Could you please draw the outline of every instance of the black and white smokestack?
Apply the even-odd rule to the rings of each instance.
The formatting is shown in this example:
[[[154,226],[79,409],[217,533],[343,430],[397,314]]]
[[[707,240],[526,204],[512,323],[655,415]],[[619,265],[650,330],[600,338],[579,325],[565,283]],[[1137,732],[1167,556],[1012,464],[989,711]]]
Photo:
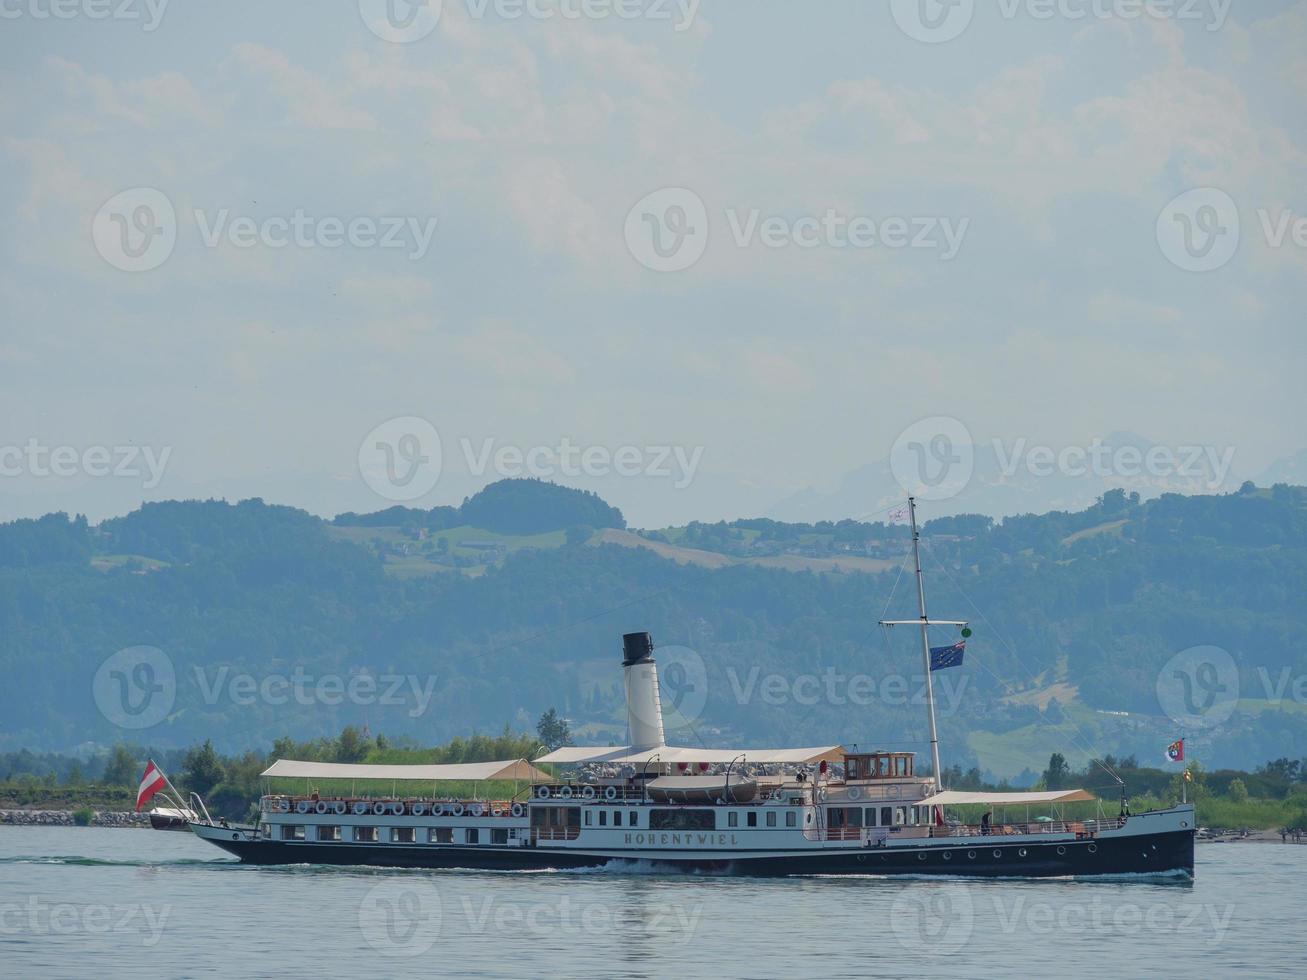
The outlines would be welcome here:
[[[623,666],[628,667],[638,663],[653,662],[652,653],[654,646],[651,634],[647,632],[634,632],[623,635]]]

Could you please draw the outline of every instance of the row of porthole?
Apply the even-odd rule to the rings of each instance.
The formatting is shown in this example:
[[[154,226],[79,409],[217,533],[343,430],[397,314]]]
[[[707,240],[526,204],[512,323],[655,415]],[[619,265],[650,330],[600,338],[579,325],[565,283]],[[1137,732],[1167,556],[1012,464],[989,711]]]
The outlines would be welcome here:
[[[1096,853],[1098,849],[1096,844],[1091,843],[1086,847],[1089,853]],[[995,849],[991,852],[994,858],[1000,858],[1004,855],[1001,849]],[[1056,853],[1060,856],[1066,855],[1066,846],[1059,845]],[[942,858],[947,861],[952,859],[952,851],[943,851]],[[1023,858],[1027,856],[1028,852],[1026,848],[1020,848],[1017,855]],[[976,859],[976,851],[970,849],[967,853],[968,859]],[[918,856],[919,860],[924,861],[927,857],[927,853],[921,852]]]

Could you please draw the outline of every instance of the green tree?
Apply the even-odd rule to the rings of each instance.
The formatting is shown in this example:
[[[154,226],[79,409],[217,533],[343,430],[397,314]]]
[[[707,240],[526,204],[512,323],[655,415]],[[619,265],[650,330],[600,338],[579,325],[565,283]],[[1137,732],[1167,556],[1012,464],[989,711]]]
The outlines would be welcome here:
[[[183,765],[183,781],[188,790],[196,792],[203,796],[209,793],[212,788],[223,781],[225,775],[222,763],[210,741],[206,739],[202,745],[193,747],[187,751]]]
[[[537,724],[537,733],[548,751],[552,751],[562,746],[573,744],[567,719],[560,717],[555,708],[551,707],[540,718]]]
[[[1244,803],[1248,798],[1249,794],[1246,786],[1241,778],[1236,777],[1230,783],[1228,789],[1228,794],[1231,799],[1238,803]]]
[[[102,778],[102,782],[108,785],[135,787],[138,783],[141,773],[136,757],[125,745],[119,744],[114,747],[106,764]]]
[[[356,763],[362,761],[366,756],[370,748],[369,742],[355,726],[346,726],[342,731],[337,741],[336,756],[336,761],[346,763]]]
[[[1056,752],[1051,755],[1048,767],[1044,772],[1042,777],[1045,788],[1049,790],[1063,789],[1070,774],[1070,768],[1064,756]]]

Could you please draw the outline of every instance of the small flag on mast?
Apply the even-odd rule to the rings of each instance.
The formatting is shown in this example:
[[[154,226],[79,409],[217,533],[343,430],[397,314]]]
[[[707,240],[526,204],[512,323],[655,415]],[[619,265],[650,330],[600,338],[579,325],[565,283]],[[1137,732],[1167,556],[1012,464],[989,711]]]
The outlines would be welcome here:
[[[905,505],[890,511],[888,515],[888,524],[908,523],[909,519],[909,508]]]
[[[1168,746],[1166,750],[1166,757],[1169,762],[1184,762],[1184,738],[1175,741]]]
[[[145,771],[140,781],[135,809],[138,813],[146,803],[161,789],[166,785],[166,777],[153,761],[149,760]]]
[[[965,650],[966,640],[965,639],[948,646],[930,648],[930,671],[934,671],[962,665]]]

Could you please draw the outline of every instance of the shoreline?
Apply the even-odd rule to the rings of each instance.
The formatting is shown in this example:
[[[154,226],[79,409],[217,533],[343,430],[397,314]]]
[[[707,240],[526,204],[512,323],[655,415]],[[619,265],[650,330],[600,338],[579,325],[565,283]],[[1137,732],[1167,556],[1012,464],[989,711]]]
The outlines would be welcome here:
[[[77,823],[73,810],[0,809],[0,826],[74,827],[83,825]],[[150,827],[148,813],[139,813],[131,811],[97,810],[92,809],[91,822],[84,826],[136,829]]]

